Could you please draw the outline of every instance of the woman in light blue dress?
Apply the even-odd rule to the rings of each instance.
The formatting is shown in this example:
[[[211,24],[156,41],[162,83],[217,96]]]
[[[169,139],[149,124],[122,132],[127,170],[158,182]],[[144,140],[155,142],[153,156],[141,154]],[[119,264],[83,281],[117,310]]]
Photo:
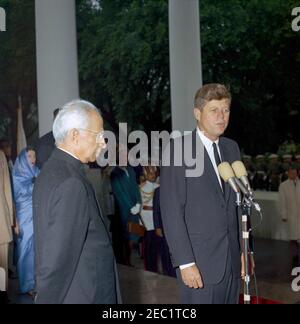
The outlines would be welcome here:
[[[15,162],[12,175],[13,179],[14,199],[15,199],[17,223],[19,230],[19,235],[17,239],[17,269],[19,280],[20,293],[26,294],[24,293],[32,294],[33,292],[35,283],[34,280],[34,253],[33,240],[32,197],[34,182],[39,173],[39,169],[35,166],[36,160],[35,153],[32,149],[28,148],[22,150]]]

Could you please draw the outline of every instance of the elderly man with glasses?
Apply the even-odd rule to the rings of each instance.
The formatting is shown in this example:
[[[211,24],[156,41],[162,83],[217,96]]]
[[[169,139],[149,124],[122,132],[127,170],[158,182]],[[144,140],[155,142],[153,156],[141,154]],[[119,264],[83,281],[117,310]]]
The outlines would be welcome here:
[[[85,175],[83,165],[90,162],[94,162],[105,145],[103,130],[103,121],[97,108],[90,103],[82,100],[77,100],[66,104],[60,111],[53,124],[53,133],[57,147],[43,168],[41,173],[36,182],[33,201],[34,207],[34,223],[36,264],[36,304],[111,304],[120,303],[119,285],[117,276],[116,265],[110,238],[92,187]]]

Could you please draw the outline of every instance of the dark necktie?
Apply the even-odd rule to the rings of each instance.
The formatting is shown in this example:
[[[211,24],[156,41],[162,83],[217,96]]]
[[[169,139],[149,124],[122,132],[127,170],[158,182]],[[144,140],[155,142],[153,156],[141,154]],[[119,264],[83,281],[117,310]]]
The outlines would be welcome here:
[[[217,148],[217,147],[216,143],[213,143],[213,147],[214,153],[215,161],[218,167],[222,162]],[[222,186],[223,194],[225,194],[225,184],[223,179],[221,177],[221,182]]]

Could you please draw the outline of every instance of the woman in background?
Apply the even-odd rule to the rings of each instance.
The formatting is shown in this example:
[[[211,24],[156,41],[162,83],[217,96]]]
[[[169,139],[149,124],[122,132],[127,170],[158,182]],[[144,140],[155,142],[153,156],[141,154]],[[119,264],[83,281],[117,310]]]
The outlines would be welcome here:
[[[34,279],[34,253],[33,240],[32,197],[33,188],[35,180],[39,173],[39,169],[35,166],[36,162],[36,158],[34,150],[30,148],[27,148],[22,150],[14,165],[13,172],[13,182],[14,196],[16,207],[16,211],[17,223],[19,231],[19,235],[17,239],[17,270],[19,279],[20,291],[22,294],[28,293],[32,296],[35,284]]]

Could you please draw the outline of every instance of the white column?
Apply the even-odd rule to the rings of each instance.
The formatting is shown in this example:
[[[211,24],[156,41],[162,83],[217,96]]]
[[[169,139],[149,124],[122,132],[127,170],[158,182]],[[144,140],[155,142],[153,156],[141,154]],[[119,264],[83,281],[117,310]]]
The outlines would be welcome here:
[[[0,7],[0,32],[5,32],[6,30],[6,13],[4,9]]]
[[[172,119],[172,124],[173,130],[188,131],[193,130],[196,125],[193,115],[193,103],[195,94],[202,84],[201,48],[200,41],[200,33],[199,0],[169,0],[169,28],[170,50],[171,93]]]
[[[77,53],[77,38],[75,8],[75,0],[35,0],[36,18],[36,44],[37,66],[38,100],[39,122],[39,131],[41,136],[51,130],[53,118],[53,110],[61,106],[71,100],[79,98],[78,62]]]

